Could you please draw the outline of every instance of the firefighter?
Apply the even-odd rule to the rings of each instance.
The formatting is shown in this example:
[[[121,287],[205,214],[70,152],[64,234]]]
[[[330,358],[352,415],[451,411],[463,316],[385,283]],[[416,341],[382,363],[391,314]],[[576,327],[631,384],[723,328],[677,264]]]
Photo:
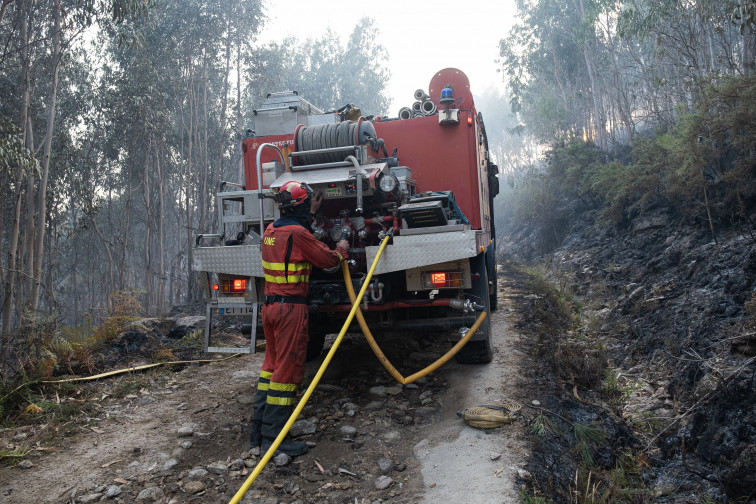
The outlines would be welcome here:
[[[266,344],[266,349],[255,397],[249,448],[260,446],[263,451],[267,451],[286,423],[294,409],[297,387],[303,382],[308,339],[308,307],[306,300],[309,287],[309,278],[313,267],[326,268],[337,266],[347,257],[347,240],[341,240],[333,251],[309,233],[309,221],[319,209],[323,198],[322,193],[315,195],[307,184],[290,180],[281,187],[276,197],[281,216],[264,231],[262,247],[262,259],[265,278],[265,302],[261,312]],[[294,441],[287,436],[277,450],[292,456],[302,455],[308,451],[307,443]]]

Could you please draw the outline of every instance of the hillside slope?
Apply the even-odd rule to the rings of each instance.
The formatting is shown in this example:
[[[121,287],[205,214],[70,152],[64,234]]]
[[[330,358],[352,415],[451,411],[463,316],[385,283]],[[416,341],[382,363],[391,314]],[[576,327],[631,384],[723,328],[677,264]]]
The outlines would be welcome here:
[[[543,267],[548,279],[575,298],[576,324],[562,330],[606,358],[608,369],[603,378],[590,383],[565,373],[571,356],[556,349],[551,368],[561,383],[554,407],[566,411],[590,402],[627,429],[609,433],[609,442],[624,436],[620,451],[633,458],[633,467],[641,474],[634,486],[644,490],[631,497],[626,495],[614,502],[702,502],[703,495],[715,502],[756,502],[756,239],[752,231],[741,229],[719,230],[716,242],[708,230],[693,226],[663,208],[635,217],[624,230],[596,226],[594,209],[564,216],[567,226],[558,233],[565,237],[557,248],[544,255],[533,250],[540,230],[530,228],[508,233],[499,240],[499,261],[517,260]],[[577,474],[555,469],[548,479],[557,502],[556,487],[579,487]],[[622,454],[614,450],[613,464],[620,467]]]

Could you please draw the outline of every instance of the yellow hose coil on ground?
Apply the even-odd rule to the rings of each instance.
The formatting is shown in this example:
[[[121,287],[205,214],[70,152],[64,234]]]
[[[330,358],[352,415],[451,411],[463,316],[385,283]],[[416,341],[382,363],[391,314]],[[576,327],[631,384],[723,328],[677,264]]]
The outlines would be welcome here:
[[[469,425],[473,427],[486,429],[499,427],[506,424],[511,424],[516,418],[517,414],[521,408],[520,404],[513,401],[503,401],[505,402],[482,405],[466,409],[462,412],[457,412],[457,415],[465,421]]]

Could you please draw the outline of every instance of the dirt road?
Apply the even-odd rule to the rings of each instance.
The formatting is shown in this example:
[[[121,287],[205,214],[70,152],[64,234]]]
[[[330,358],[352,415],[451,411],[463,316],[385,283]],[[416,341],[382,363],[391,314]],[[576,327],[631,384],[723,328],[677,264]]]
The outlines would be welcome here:
[[[518,397],[517,380],[522,355],[517,351],[519,337],[509,319],[513,312],[505,292],[493,317],[495,355],[491,365],[463,366],[452,362],[416,384],[400,387],[380,366],[359,334],[347,336],[296,427],[312,447],[309,453],[290,462],[270,463],[241,502],[246,503],[360,502],[435,503],[447,500],[458,503],[518,503],[516,477],[528,457],[521,423],[488,431],[471,428],[458,419],[455,411],[483,403]],[[32,450],[22,464],[0,468],[0,501],[11,504],[112,502],[225,503],[232,498],[260,457],[246,448],[253,387],[262,359],[262,353],[200,366],[195,364],[178,371],[165,369],[84,385],[58,400],[86,413],[72,416],[69,423],[4,430],[0,435],[3,448],[22,447]],[[385,353],[406,376],[428,364],[450,346],[450,341],[391,338],[382,341]],[[320,363],[319,359],[308,365],[308,381]],[[55,389],[46,392],[50,400],[57,398]]]

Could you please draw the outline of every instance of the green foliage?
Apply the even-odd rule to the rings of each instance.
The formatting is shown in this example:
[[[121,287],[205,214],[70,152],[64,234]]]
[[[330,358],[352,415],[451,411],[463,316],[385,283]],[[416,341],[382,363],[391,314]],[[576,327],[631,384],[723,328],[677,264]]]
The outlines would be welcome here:
[[[316,106],[325,110],[335,110],[349,103],[356,105],[366,115],[387,114],[390,99],[384,91],[391,74],[383,62],[388,60],[386,49],[378,42],[379,30],[371,18],[363,18],[355,26],[346,45],[342,45],[336,33],[328,30],[316,40],[310,39],[300,44],[290,39],[280,44],[272,43],[258,50],[249,74],[249,91],[251,103],[258,105],[267,93],[288,90],[294,90]]]
[[[521,504],[552,504],[553,502],[551,499],[541,496],[532,495],[522,490],[519,494]]]
[[[595,463],[593,457],[593,452],[597,445],[603,444],[606,439],[606,432],[600,427],[600,423],[594,422],[589,423],[575,423],[572,427],[575,440],[575,448],[581,455],[583,462],[587,465],[592,467]]]
[[[23,176],[30,175],[39,176],[40,166],[38,161],[32,152],[27,149],[21,136],[21,129],[15,126],[9,117],[0,115],[0,172],[4,171],[11,174],[15,177],[18,170]]]
[[[531,432],[538,436],[545,436],[549,432],[560,433],[558,426],[547,414],[543,413],[538,413],[534,418],[531,424]]]
[[[685,217],[713,228],[749,221],[756,205],[756,136],[751,133],[756,130],[756,75],[719,78],[703,87],[693,112],[679,110],[677,122],[667,131],[650,138],[637,138],[627,160],[612,159],[593,145],[579,140],[557,144],[546,153],[544,166],[523,170],[511,183],[512,191],[503,196],[509,198],[509,228],[533,226],[539,229],[544,252],[560,243],[561,236],[555,230],[565,228],[570,209],[579,201],[585,206],[599,206],[599,222],[618,226],[652,208],[664,206]]]

